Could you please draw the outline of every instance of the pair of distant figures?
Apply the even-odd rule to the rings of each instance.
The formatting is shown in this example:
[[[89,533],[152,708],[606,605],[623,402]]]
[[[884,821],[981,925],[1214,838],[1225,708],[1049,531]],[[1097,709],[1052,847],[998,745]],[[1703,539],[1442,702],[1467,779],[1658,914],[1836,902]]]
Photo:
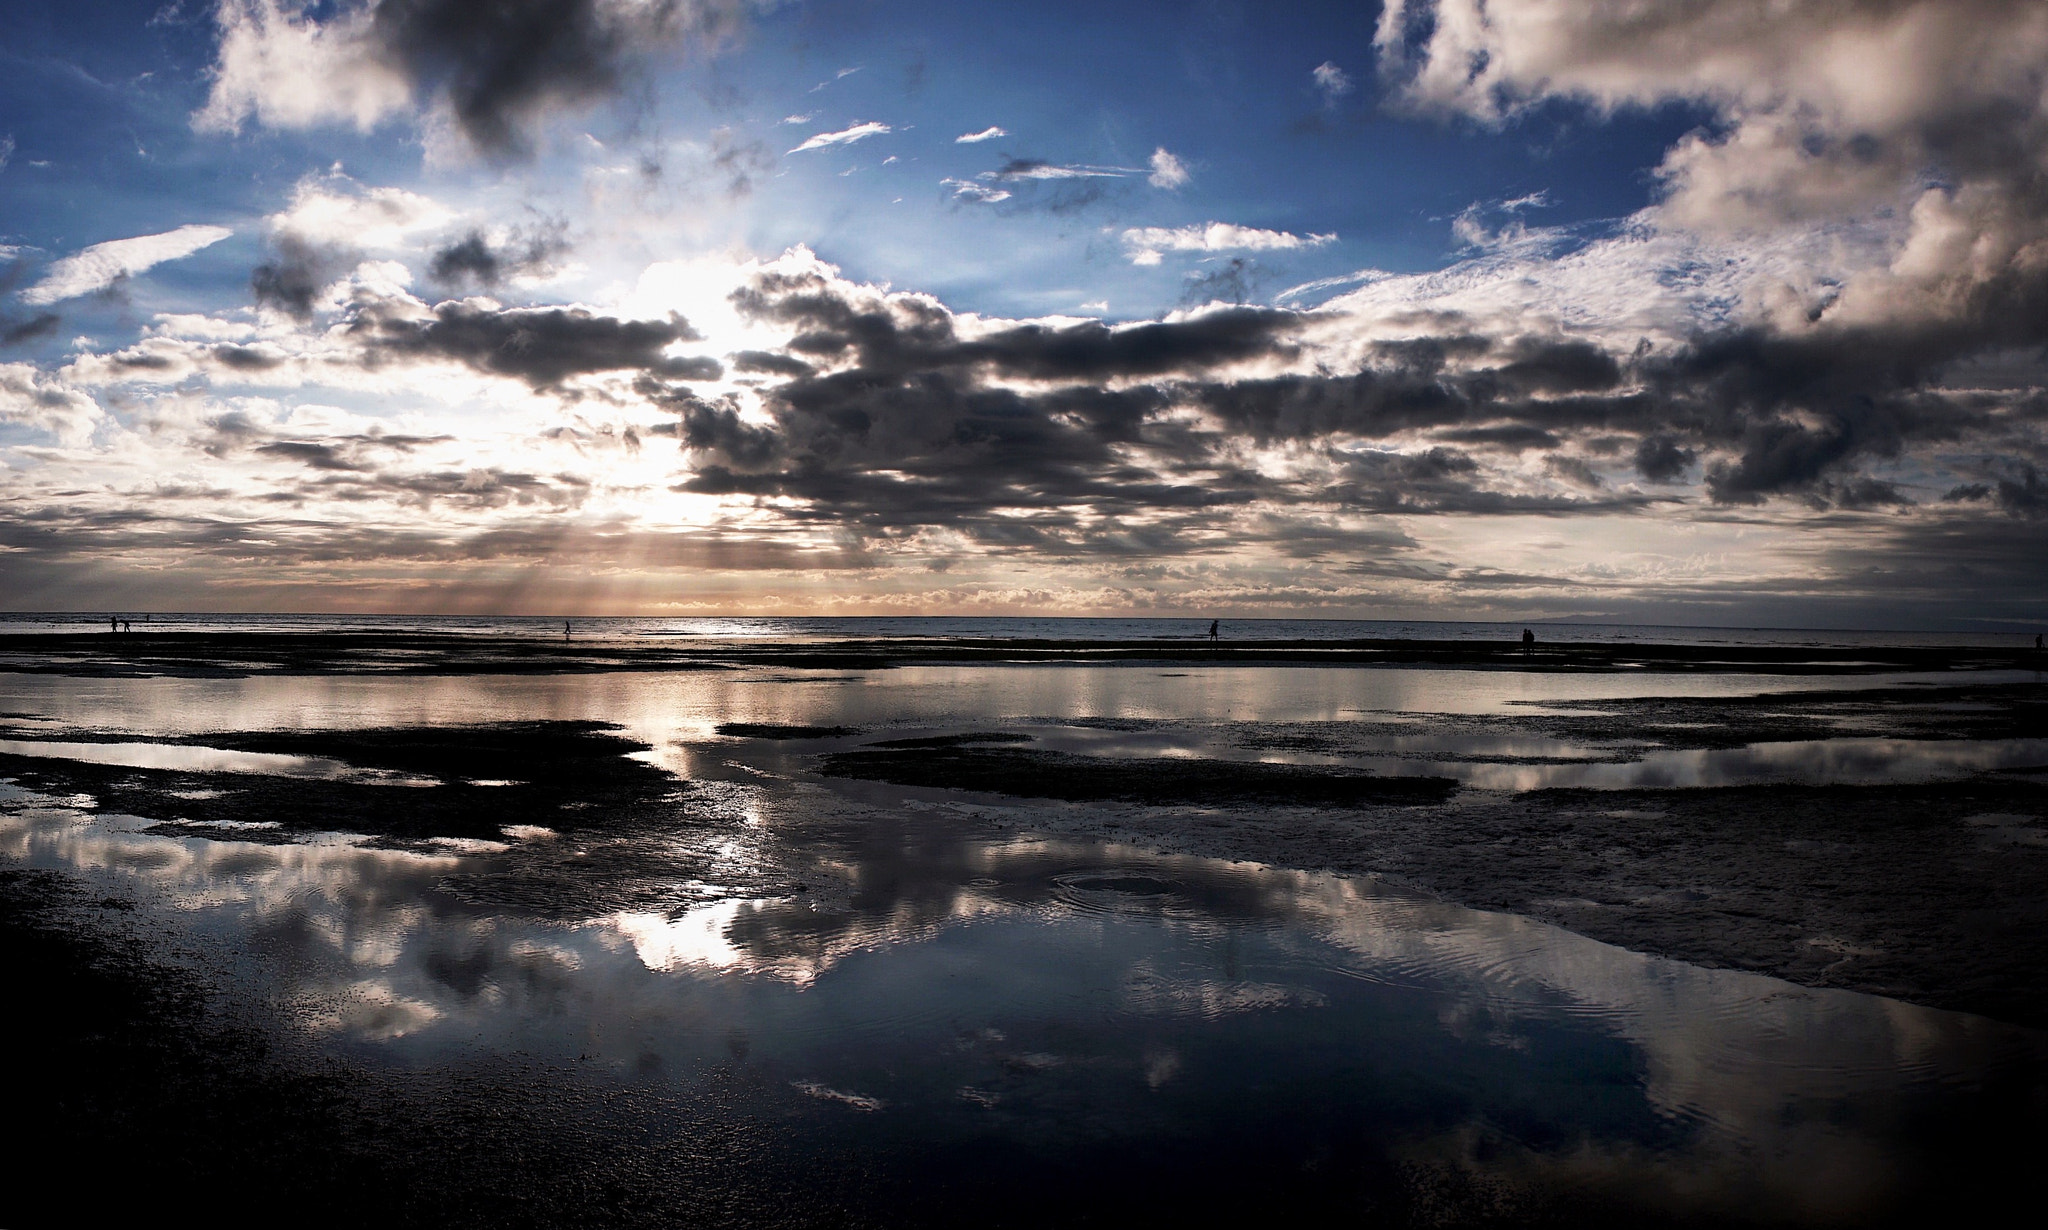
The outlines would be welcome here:
[[[117,633],[132,632],[132,622],[114,617],[110,617],[110,632]]]

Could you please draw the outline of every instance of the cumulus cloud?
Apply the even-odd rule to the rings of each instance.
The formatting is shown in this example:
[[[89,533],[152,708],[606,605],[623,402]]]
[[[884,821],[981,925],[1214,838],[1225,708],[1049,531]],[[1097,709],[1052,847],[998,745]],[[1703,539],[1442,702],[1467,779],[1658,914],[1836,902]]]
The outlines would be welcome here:
[[[1711,108],[1720,122],[1673,145],[1656,171],[1667,192],[1657,214],[1662,224],[1696,230],[1753,232],[1862,219],[1893,231],[1897,246],[1885,264],[1853,269],[1827,315],[1869,321],[1949,316],[1972,310],[1976,291],[2006,279],[2039,278],[2048,250],[2048,194],[2040,189],[2038,169],[2048,157],[2048,9],[2027,0],[1812,0],[1778,5],[1726,2],[1644,7],[1615,0],[1390,0],[1376,35],[1383,70],[1406,106],[1503,124],[1550,99],[1575,99],[1603,113],[1680,99]]]
[[[288,207],[265,220],[269,231],[267,258],[252,270],[250,285],[255,302],[302,320],[310,319],[326,293],[370,254],[406,254],[422,237],[450,225],[456,214],[429,197],[394,187],[364,187],[341,175],[328,175],[303,179],[295,188]]]
[[[838,145],[851,144],[871,136],[887,134],[894,130],[889,125],[877,122],[864,122],[854,124],[844,129],[815,134],[787,152],[791,154]]]
[[[215,12],[219,39],[209,98],[192,120],[201,131],[234,132],[251,122],[290,129],[343,122],[362,130],[427,103],[444,108],[474,147],[499,156],[526,151],[531,124],[552,109],[585,105],[614,94],[645,58],[682,45],[714,46],[735,31],[753,5],[746,0],[521,0],[482,6],[459,0],[367,0],[331,7],[286,0],[223,0]]]
[[[955,143],[961,144],[978,143],[1010,135],[1005,129],[997,126],[991,126],[983,130],[964,134],[955,138]]]
[[[1153,187],[1170,190],[1179,188],[1189,181],[1190,175],[1181,159],[1168,151],[1163,146],[1155,149],[1149,161],[1150,171],[1148,181]]]
[[[1336,241],[1335,233],[1304,235],[1216,222],[1175,228],[1149,227],[1127,229],[1120,235],[1128,257],[1134,265],[1158,265],[1166,252],[1282,251],[1317,247]]]
[[[100,408],[90,396],[29,364],[0,364],[0,422],[18,424],[53,435],[64,445],[74,447],[85,444],[102,417]]]
[[[170,232],[98,243],[53,263],[37,282],[19,295],[23,303],[45,305],[103,290],[123,279],[138,274],[167,261],[181,259],[232,236],[233,231],[223,226],[185,225]]]

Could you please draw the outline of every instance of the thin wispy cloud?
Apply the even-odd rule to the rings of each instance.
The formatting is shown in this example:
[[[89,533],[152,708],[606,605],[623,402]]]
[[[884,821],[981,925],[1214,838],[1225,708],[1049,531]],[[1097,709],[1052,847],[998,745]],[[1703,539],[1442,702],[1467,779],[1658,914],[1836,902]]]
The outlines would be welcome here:
[[[991,126],[983,130],[964,134],[955,138],[955,143],[962,144],[977,143],[995,139],[1009,135],[1006,130],[998,126]]]
[[[1311,75],[1314,86],[1323,97],[1326,105],[1334,105],[1338,99],[1351,93],[1355,87],[1353,80],[1341,67],[1331,61],[1325,61],[1313,70]]]
[[[787,152],[791,154],[838,145],[850,144],[872,136],[886,134],[894,131],[890,125],[877,122],[864,122],[840,130],[815,134]]]
[[[854,66],[839,70],[833,77],[818,83],[812,87],[809,92],[816,93],[835,83],[861,71],[863,66]]]
[[[980,178],[991,180],[1063,180],[1101,178],[1116,178],[1141,173],[1142,168],[1088,165],[1064,165],[1036,159],[1013,159],[997,170],[981,173]]]
[[[955,197],[976,203],[991,204],[1010,199],[1013,194],[1006,189],[994,188],[972,181],[948,178],[941,181],[942,185],[953,188]]]
[[[100,243],[53,263],[38,282],[22,293],[21,300],[27,304],[44,305],[97,292],[167,261],[181,259],[232,236],[233,231],[223,226],[187,225],[168,232]]]

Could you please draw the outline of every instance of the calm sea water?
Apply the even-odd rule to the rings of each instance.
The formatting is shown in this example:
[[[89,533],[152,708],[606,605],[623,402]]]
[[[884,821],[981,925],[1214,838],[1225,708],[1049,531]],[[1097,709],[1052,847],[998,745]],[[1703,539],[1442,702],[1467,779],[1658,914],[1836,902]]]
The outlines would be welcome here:
[[[571,621],[580,636],[602,639],[699,638],[709,640],[781,642],[894,639],[1172,640],[1206,638],[1210,618],[1037,618],[946,617],[805,617],[576,618]],[[1542,640],[1571,643],[1635,642],[1747,646],[1860,647],[1932,646],[1999,648],[2029,645],[2032,633],[1946,632],[1711,627],[1607,623],[1534,623]],[[480,635],[550,636],[559,632],[563,617],[182,613],[126,614],[137,630],[310,634],[352,630]],[[1232,641],[1392,639],[1514,642],[1525,625],[1517,623],[1293,619],[1224,619],[1220,635]],[[0,634],[102,630],[111,612],[0,613]]]

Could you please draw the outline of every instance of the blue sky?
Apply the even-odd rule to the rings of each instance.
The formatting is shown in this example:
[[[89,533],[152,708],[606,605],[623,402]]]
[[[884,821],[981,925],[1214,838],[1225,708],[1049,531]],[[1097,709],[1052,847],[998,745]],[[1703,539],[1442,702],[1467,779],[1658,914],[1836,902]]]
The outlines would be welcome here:
[[[2027,3],[1696,4],[1644,17],[1619,2],[1408,0],[1392,5],[774,3],[521,0],[493,28],[446,0],[0,5],[0,239],[12,261],[0,310],[0,569],[21,606],[136,604],[155,591],[179,607],[705,610],[1213,610],[1321,615],[1944,623],[2040,619],[2042,568],[2007,545],[2043,512],[2037,326],[2024,324],[2042,249],[2042,13]]]

